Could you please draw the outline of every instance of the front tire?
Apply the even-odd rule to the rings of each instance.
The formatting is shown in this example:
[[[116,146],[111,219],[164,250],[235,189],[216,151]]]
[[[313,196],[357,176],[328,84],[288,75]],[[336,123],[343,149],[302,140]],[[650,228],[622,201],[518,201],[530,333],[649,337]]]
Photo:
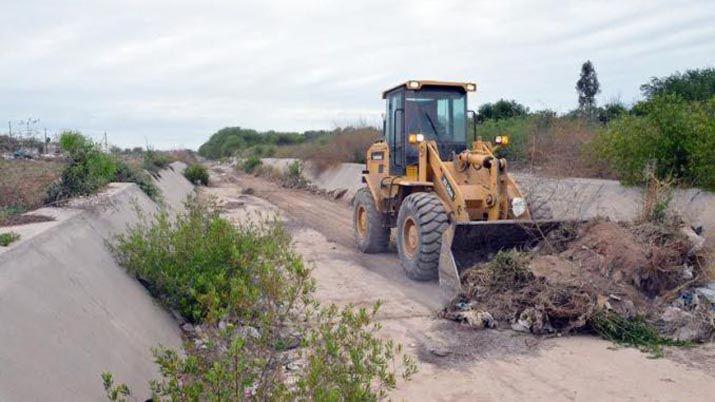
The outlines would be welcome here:
[[[433,193],[420,192],[411,194],[404,199],[398,213],[397,230],[397,248],[402,267],[409,278],[418,281],[426,281],[435,279],[438,275],[438,267],[442,241],[442,235],[448,226],[448,218],[445,208],[438,196]]]
[[[363,186],[356,194],[353,203],[353,222],[354,234],[357,246],[360,251],[364,253],[377,253],[387,250],[389,243],[389,229],[385,226],[383,217],[376,208],[374,199],[368,189]]]

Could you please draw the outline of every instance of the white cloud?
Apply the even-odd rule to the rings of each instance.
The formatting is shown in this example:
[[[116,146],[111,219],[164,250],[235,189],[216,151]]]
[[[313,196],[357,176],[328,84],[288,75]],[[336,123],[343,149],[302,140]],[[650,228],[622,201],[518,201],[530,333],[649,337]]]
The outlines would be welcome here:
[[[411,78],[478,81],[479,93],[471,98],[473,105],[503,97],[513,98],[536,109],[549,107],[563,112],[575,106],[574,86],[582,62],[589,58],[595,63],[602,86],[602,101],[618,97],[628,102],[638,97],[638,87],[649,78],[689,68],[714,64],[715,47],[715,4],[711,1],[476,1],[472,0],[412,1],[274,1],[242,0],[203,2],[173,1],[86,2],[82,1],[56,2],[48,0],[9,3],[0,6],[0,119],[15,120],[37,115],[49,129],[79,128],[94,136],[107,131],[111,141],[123,146],[144,144],[146,140],[159,147],[198,146],[215,130],[227,125],[284,130],[328,128],[357,119],[377,120],[383,106],[378,94],[386,87]]]

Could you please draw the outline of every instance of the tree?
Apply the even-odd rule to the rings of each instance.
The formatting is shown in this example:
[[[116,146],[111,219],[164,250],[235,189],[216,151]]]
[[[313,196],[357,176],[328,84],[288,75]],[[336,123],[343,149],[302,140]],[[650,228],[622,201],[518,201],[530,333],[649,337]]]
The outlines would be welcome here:
[[[661,94],[676,94],[688,101],[706,101],[715,95],[715,68],[707,68],[703,69],[698,69],[688,70],[684,73],[677,72],[665,77],[652,77],[648,83],[644,84],[640,87],[644,97],[649,100]]]
[[[525,106],[513,100],[500,99],[500,100],[494,103],[487,103],[480,106],[478,110],[477,117],[478,122],[482,123],[485,121],[490,119],[497,120],[520,116],[524,116],[529,113],[529,109]]]
[[[577,82],[576,87],[578,94],[579,110],[583,113],[592,118],[594,108],[596,105],[595,95],[600,92],[600,86],[595,69],[591,61],[589,59],[582,65],[580,78]]]
[[[624,114],[628,113],[628,109],[622,102],[618,101],[613,101],[606,104],[602,107],[597,108],[597,115],[598,119],[601,123],[606,124]]]

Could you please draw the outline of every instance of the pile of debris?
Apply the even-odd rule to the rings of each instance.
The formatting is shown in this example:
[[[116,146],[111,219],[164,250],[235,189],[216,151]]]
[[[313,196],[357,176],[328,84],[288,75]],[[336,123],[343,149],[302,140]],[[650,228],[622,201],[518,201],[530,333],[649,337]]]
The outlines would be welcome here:
[[[594,321],[606,313],[630,320],[643,320],[658,331],[661,336],[677,340],[703,342],[715,339],[715,283],[709,283],[704,261],[703,238],[692,228],[651,223],[627,224],[599,220],[550,233],[537,248],[528,252],[500,252],[490,262],[477,265],[461,273],[464,292],[443,310],[444,317],[478,328],[499,326],[536,334],[564,334],[594,330]]]

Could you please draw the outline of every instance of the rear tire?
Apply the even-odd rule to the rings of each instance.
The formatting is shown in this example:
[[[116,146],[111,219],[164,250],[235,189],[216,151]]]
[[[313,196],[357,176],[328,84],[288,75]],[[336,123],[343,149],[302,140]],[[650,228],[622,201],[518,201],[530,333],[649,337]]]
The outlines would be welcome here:
[[[419,281],[426,281],[435,279],[438,275],[438,267],[442,241],[442,235],[448,226],[448,218],[445,208],[438,196],[433,193],[420,192],[411,194],[404,199],[398,214],[396,243],[401,264],[407,276],[411,279]]]
[[[353,203],[353,222],[354,234],[357,246],[360,251],[364,253],[378,253],[386,250],[389,244],[389,229],[385,225],[384,219],[377,209],[375,205],[374,199],[368,189],[364,187],[357,191]]]

